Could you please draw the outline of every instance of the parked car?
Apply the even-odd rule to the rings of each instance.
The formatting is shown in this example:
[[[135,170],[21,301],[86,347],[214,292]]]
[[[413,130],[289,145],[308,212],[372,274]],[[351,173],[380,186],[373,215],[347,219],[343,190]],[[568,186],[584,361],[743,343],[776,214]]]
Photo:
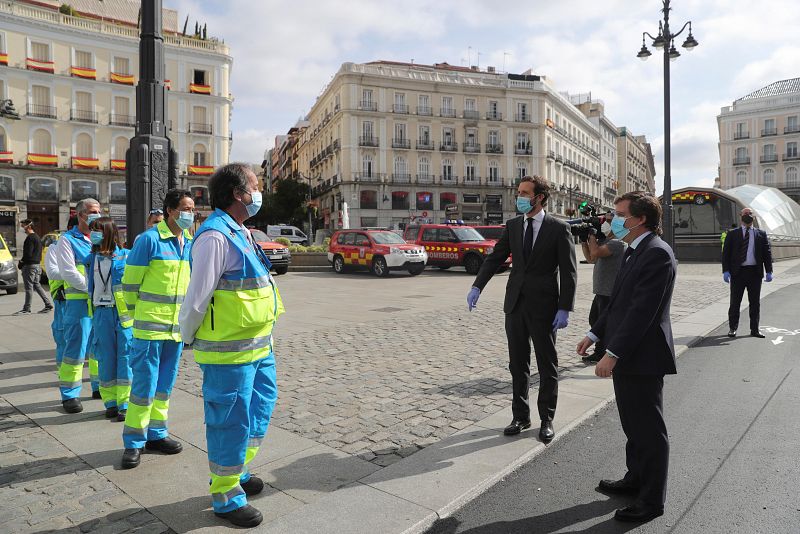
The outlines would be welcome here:
[[[281,275],[287,273],[291,262],[291,255],[288,248],[285,245],[271,241],[263,231],[256,229],[250,229],[251,235],[260,248],[264,251],[271,263],[276,275]]]
[[[65,231],[58,230],[45,234],[42,238],[42,256],[40,264],[41,266],[41,271],[40,282],[43,286],[48,284],[48,278],[45,269],[45,259],[49,246],[56,242]]]
[[[266,233],[269,238],[273,240],[279,237],[283,237],[289,240],[293,244],[297,244],[305,246],[309,246],[309,242],[308,238],[304,232],[295,226],[286,225],[280,224],[282,225],[268,225],[266,229]]]
[[[456,224],[423,224],[419,225],[410,225],[405,229],[404,237],[407,242],[424,246],[429,256],[428,264],[436,266],[443,270],[456,266],[463,266],[469,274],[477,274],[486,256],[493,252],[496,241],[486,239],[472,227]],[[499,272],[507,269],[511,262],[510,258],[500,267]]]
[[[490,240],[498,241],[501,237],[505,227],[504,225],[488,225],[484,226],[473,226],[485,239]]]
[[[2,235],[0,233],[0,288],[12,295],[18,293],[18,269],[13,257]]]
[[[429,256],[422,247],[408,243],[392,231],[385,230],[359,229],[357,230],[340,230],[333,234],[329,244],[328,259],[336,273],[342,273],[351,268],[362,268],[371,270],[376,276],[383,277],[388,276],[391,270],[407,270],[411,275],[415,276],[423,272]]]

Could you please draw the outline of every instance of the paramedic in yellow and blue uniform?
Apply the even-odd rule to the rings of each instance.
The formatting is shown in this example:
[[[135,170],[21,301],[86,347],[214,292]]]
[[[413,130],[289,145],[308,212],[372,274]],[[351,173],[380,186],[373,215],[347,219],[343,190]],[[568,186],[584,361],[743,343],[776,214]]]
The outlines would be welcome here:
[[[168,414],[169,400],[176,378],[183,345],[178,324],[178,316],[189,283],[192,237],[188,230],[194,225],[194,203],[190,192],[183,190],[172,190],[166,193],[164,204],[166,219],[138,236],[128,256],[122,281],[125,303],[133,315],[133,338],[130,360],[133,373],[130,397],[122,435],[125,450],[122,459],[122,468],[133,468],[139,465],[141,448],[175,455],[182,451],[182,444],[168,436]]]
[[[248,165],[235,163],[220,167],[209,180],[210,204],[215,210],[198,230],[192,253],[193,272],[180,318],[183,340],[192,343],[195,358],[203,372],[203,394],[212,504],[215,514],[237,526],[254,527],[262,521],[262,513],[247,503],[247,497],[262,492],[264,482],[249,472],[247,465],[254,459],[265,436],[277,397],[275,361],[272,345],[272,330],[277,317],[285,311],[270,271],[270,262],[242,223],[258,212],[262,204],[257,179]]]

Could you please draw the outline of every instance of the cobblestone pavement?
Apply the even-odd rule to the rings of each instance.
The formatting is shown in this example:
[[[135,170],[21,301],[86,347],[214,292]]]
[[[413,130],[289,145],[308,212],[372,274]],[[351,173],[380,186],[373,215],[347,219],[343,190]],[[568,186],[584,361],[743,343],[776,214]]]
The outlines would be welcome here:
[[[280,396],[272,424],[383,466],[393,463],[510,405],[511,388],[501,297],[482,298],[476,311],[468,313],[463,309],[435,309],[414,313],[414,299],[378,314],[386,317],[368,322],[313,330],[299,337],[278,338],[276,345]],[[687,264],[681,265],[673,303],[673,319],[684,317],[726,296],[728,287],[710,278],[719,276],[719,265]],[[590,276],[579,276],[578,292],[570,326],[558,333],[557,344],[561,374],[584,365],[574,349],[588,328],[587,318],[592,297]],[[188,356],[183,360],[177,387],[200,396],[201,373]],[[503,284],[506,277],[497,277],[491,284]],[[535,376],[531,387],[539,385]],[[461,279],[460,287],[469,283]],[[531,372],[536,372],[534,359]]]
[[[140,506],[111,482],[12,406],[0,398],[0,504],[0,532],[40,532],[114,534],[126,533],[157,534],[172,532],[169,528]]]

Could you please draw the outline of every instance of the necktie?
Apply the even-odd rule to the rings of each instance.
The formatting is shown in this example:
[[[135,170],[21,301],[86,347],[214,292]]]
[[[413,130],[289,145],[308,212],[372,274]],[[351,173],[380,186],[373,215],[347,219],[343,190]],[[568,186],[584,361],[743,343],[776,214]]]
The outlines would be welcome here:
[[[523,252],[524,260],[527,262],[531,252],[533,244],[533,218],[526,218],[526,229],[524,234],[523,247]]]
[[[747,254],[749,246],[750,231],[747,227],[744,232],[744,236],[740,250],[740,265],[745,263],[747,259]]]
[[[635,250],[635,248],[628,246],[624,254],[624,259],[623,257],[624,262],[627,262],[628,258],[632,255]]]

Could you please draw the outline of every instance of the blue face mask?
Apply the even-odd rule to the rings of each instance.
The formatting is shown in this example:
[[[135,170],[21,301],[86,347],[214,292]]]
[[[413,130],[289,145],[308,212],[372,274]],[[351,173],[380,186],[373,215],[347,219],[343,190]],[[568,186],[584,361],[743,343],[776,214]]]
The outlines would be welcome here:
[[[529,198],[521,196],[518,196],[516,200],[516,205],[517,211],[526,214],[531,211],[533,207]]]
[[[626,217],[622,217],[616,214],[611,221],[611,229],[614,235],[618,239],[622,239],[630,233],[631,230],[636,228],[641,225],[637,225],[632,228],[626,228],[624,225],[627,219]]]
[[[99,245],[102,243],[103,239],[103,232],[99,231],[91,231],[90,234],[90,239],[93,245]]]
[[[181,211],[176,220],[176,224],[182,229],[186,230],[192,227],[195,217],[194,213],[189,212],[185,212]]]
[[[87,225],[92,225],[90,224],[101,217],[101,215],[100,214],[92,213],[88,214],[87,215]]]
[[[248,193],[251,195],[252,201],[251,203],[245,206],[249,217],[253,217],[258,213],[262,206],[263,199],[262,198],[262,193],[258,191]]]

